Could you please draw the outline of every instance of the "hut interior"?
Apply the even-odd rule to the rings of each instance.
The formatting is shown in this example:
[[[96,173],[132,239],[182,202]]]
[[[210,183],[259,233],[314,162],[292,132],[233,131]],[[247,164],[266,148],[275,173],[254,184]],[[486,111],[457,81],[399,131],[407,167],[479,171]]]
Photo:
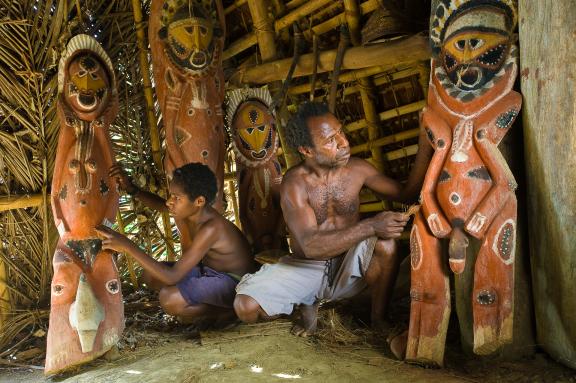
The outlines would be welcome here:
[[[118,260],[127,326],[115,352],[60,377],[59,381],[251,381],[269,379],[307,379],[313,381],[501,381],[576,382],[573,371],[576,368],[573,274],[576,245],[571,228],[575,223],[576,201],[567,186],[575,184],[574,94],[568,86],[554,91],[555,85],[574,79],[575,45],[566,44],[566,37],[576,33],[574,5],[568,0],[519,1],[520,80],[514,87],[526,97],[523,116],[500,147],[520,185],[514,342],[490,357],[473,356],[470,351],[470,323],[459,323],[454,314],[448,332],[445,369],[427,370],[394,360],[383,337],[367,327],[369,296],[322,309],[317,337],[306,339],[291,336],[288,320],[214,330],[185,327],[158,309],[158,297],[141,286],[142,270],[131,257],[120,254]],[[58,238],[49,199],[60,125],[57,117],[58,62],[69,39],[78,34],[92,35],[113,60],[119,104],[118,115],[109,128],[116,159],[139,187],[166,197],[168,187],[163,165],[166,134],[155,85],[148,35],[151,0],[0,0],[0,381],[42,381],[50,309],[52,259]],[[277,156],[283,172],[301,161],[300,155],[286,145],[284,127],[299,105],[308,100],[326,102],[341,122],[351,147],[351,155],[365,159],[389,177],[405,182],[418,150],[421,111],[425,107],[431,73],[428,31],[431,1],[415,0],[221,0],[226,25],[222,67],[227,91],[266,86],[275,101],[276,126],[280,140]],[[157,260],[176,260],[180,254],[179,233],[168,215],[153,211],[128,194],[121,194],[115,226]],[[410,274],[409,228],[400,239],[400,252],[404,258],[394,293],[393,315],[398,322],[408,321]],[[240,227],[236,154],[226,138],[223,215]],[[409,206],[382,200],[367,189],[360,196],[360,211],[365,218],[385,210],[406,211]],[[538,103],[540,98],[565,108],[553,108],[556,126],[544,119],[547,107]],[[563,169],[553,164],[558,160],[553,150],[561,150]],[[455,297],[455,311],[462,311],[462,297]],[[548,23],[537,32],[526,25]],[[456,278],[451,284],[467,284],[469,281]],[[472,314],[459,314],[460,322]],[[545,66],[550,56],[555,66]]]

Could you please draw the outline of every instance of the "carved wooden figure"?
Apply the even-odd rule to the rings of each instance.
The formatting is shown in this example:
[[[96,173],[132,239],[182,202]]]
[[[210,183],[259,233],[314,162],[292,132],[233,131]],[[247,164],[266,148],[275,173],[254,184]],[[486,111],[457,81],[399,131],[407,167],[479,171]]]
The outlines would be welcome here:
[[[474,352],[483,355],[491,353],[512,339],[513,310],[514,258],[516,235],[516,181],[497,147],[517,116],[521,106],[521,95],[512,89],[517,73],[517,56],[513,32],[516,22],[516,0],[436,0],[432,6],[431,39],[435,55],[432,65],[428,104],[422,115],[422,123],[435,152],[428,169],[421,194],[422,207],[411,232],[411,261],[412,265],[411,314],[406,360],[443,365],[444,346],[450,311],[450,296],[447,266],[455,273],[463,273],[469,236],[480,239],[481,245],[474,268],[473,307]],[[449,265],[442,256],[441,239],[448,239]]]
[[[97,238],[94,228],[101,224],[111,225],[118,209],[118,196],[116,185],[108,176],[108,170],[115,160],[108,130],[117,113],[118,105],[114,73],[111,60],[96,40],[86,35],[78,35],[71,39],[60,61],[58,76],[58,114],[61,125],[55,163],[51,196],[53,213],[60,237],[53,259],[54,274],[51,287],[51,306],[46,355],[45,374],[52,375],[94,359],[106,352],[117,343],[124,328],[123,304],[119,278],[114,256],[110,251],[101,250],[101,240]]]
[[[218,209],[222,206],[225,150],[225,134],[222,104],[224,100],[224,80],[221,59],[225,34],[223,10],[220,0],[152,0],[149,31],[156,91],[161,109],[166,141],[165,169],[169,179],[173,170],[188,163],[197,162],[206,164],[216,175],[218,182],[218,193],[215,204]]]
[[[266,87],[258,89],[240,89],[229,92],[227,107],[227,120],[232,136],[232,147],[236,155],[236,161],[239,189],[239,200],[240,216],[243,230],[257,253],[267,250],[280,249],[283,231],[283,221],[281,209],[279,203],[279,189],[282,178],[281,168],[276,155],[278,147],[278,138],[275,128],[275,121],[274,112],[271,108],[272,99]]]

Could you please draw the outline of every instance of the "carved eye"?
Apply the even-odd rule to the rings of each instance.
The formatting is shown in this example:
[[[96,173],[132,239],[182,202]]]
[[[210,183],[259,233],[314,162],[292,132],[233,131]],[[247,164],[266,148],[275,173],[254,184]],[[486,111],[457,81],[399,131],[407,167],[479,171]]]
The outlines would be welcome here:
[[[466,41],[464,40],[457,40],[455,43],[455,47],[459,50],[461,51],[465,49],[466,43]]]
[[[202,26],[199,27],[199,28],[202,35],[205,35],[203,36],[207,35],[208,31],[206,27]]]
[[[64,290],[64,286],[59,284],[57,284],[52,287],[53,294],[56,296],[59,296],[63,294]]]
[[[78,75],[79,77],[83,77],[88,73],[84,70],[80,70],[78,71]]]
[[[471,39],[469,43],[471,48],[475,50],[483,46],[484,44],[484,40],[480,39]]]
[[[253,133],[254,129],[254,128],[248,128],[246,129],[248,133],[249,134],[251,135]]]
[[[264,131],[266,127],[265,125],[262,125],[256,128],[261,132],[265,132]]]
[[[112,294],[116,294],[119,292],[120,288],[119,284],[117,279],[112,279],[106,283],[106,288],[108,292]]]
[[[69,162],[69,168],[70,172],[74,174],[77,173],[80,167],[80,162],[76,159],[74,159]]]
[[[85,163],[85,167],[89,173],[95,173],[97,169],[97,164],[95,160],[91,159],[90,159]]]

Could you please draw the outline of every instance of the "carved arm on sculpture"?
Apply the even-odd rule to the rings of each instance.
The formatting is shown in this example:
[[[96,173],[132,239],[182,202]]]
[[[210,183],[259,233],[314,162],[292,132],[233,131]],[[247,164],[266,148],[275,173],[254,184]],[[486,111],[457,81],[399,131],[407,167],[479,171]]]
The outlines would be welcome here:
[[[427,133],[428,138],[435,150],[434,154],[428,167],[420,196],[423,214],[433,235],[438,238],[445,238],[451,231],[451,226],[441,209],[436,198],[436,189],[439,177],[448,152],[451,145],[450,129],[446,123],[435,115],[430,110],[424,109],[422,116],[422,124]]]
[[[488,140],[486,126],[482,126],[476,133],[474,137],[474,141],[478,151],[494,182],[492,187],[470,217],[465,224],[465,230],[471,235],[477,238],[482,238],[495,217],[502,209],[504,205],[513,194],[517,184],[505,160],[495,144]]]

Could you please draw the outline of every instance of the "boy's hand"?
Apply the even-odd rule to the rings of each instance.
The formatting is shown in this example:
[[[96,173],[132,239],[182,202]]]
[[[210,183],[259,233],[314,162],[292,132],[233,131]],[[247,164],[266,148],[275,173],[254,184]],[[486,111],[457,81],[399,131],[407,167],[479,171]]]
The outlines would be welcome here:
[[[125,236],[105,226],[101,225],[95,228],[98,235],[102,240],[102,248],[119,252],[128,252],[135,244]]]
[[[137,186],[133,183],[131,179],[121,166],[119,164],[115,164],[110,167],[109,173],[109,178],[115,178],[120,188],[129,194],[135,194],[138,190]]]

